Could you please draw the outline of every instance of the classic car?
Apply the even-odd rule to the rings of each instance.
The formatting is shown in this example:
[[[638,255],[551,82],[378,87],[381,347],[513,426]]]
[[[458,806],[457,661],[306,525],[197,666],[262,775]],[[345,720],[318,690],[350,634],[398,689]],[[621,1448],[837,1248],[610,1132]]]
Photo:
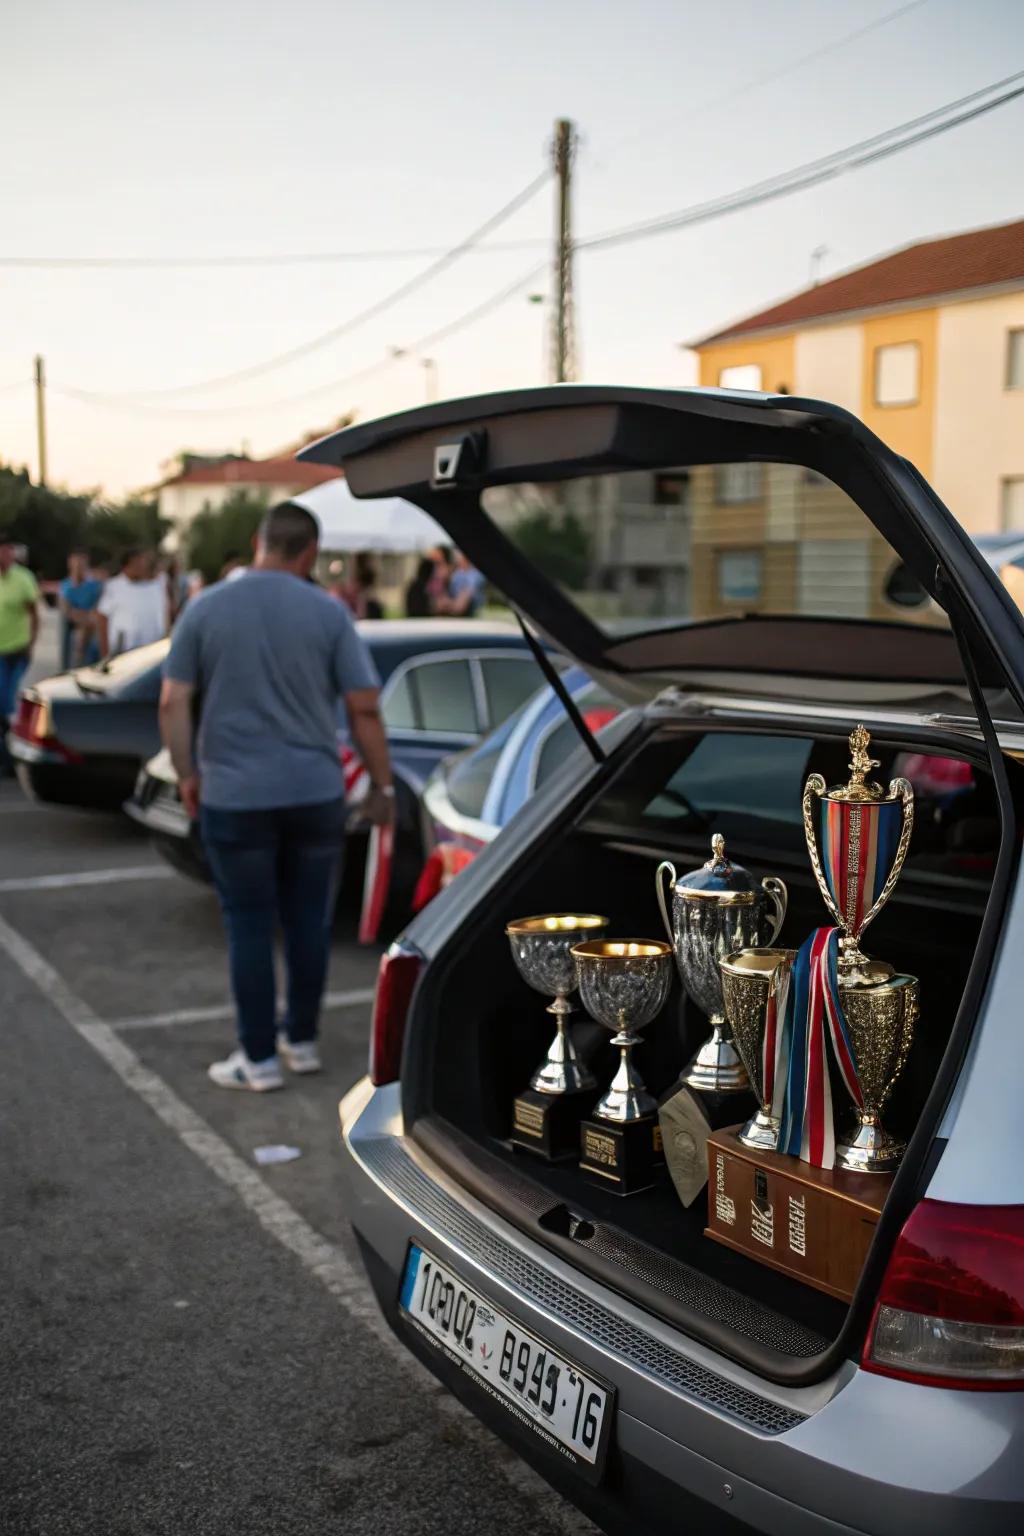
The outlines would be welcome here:
[[[815,400],[734,391],[565,386],[450,401],[349,428],[303,450],[314,461],[342,466],[356,496],[402,495],[426,509],[531,622],[629,707],[547,779],[449,887],[419,913],[381,959],[368,1072],[339,1106],[349,1213],[379,1306],[399,1338],[454,1394],[607,1531],[1012,1533],[1024,1514],[1024,1167],[1020,1158],[1021,808],[1024,801],[1024,622],[990,566],[920,475],[847,411]],[[552,1017],[514,965],[506,926],[530,914],[570,926],[590,913],[616,943],[576,951],[581,979],[593,960],[663,962],[655,868],[672,859],[701,897],[724,857],[735,865],[722,901],[760,901],[740,864],[788,885],[788,910],[775,944],[814,960],[817,992],[785,994],[785,1025],[817,1014],[807,1053],[768,1054],[768,1005],[748,1070],[784,1072],[786,1151],[765,1152],[744,1195],[694,1131],[662,1152],[680,1156],[688,1194],[655,1167],[659,1142],[648,1134],[649,1183],[632,1191],[604,1176],[583,1119],[577,1153],[556,1160],[513,1140],[513,1110],[551,1041]],[[869,913],[828,926],[847,890],[814,864],[816,786],[841,786],[836,803],[891,804],[904,819],[885,879],[865,944],[876,961],[842,951],[861,1002],[919,996],[920,1017],[850,1048],[825,961]],[[614,1171],[616,1057],[628,1050],[662,1113],[710,1026],[673,979],[669,1003],[642,1033],[610,1046],[633,1003],[587,992],[594,1020],[576,1023],[575,1050],[595,1083],[585,1113],[603,1120]],[[508,537],[517,517],[539,509],[582,525],[589,543],[586,582],[535,568]],[[752,1094],[695,1094],[690,1126],[706,1120],[709,1149],[758,1107]],[[869,1078],[881,1082],[890,1169],[849,1156],[864,1126]],[[929,595],[899,619],[877,596],[900,565]],[[860,901],[869,869],[852,811],[842,847]],[[822,1134],[827,1086],[835,1165]],[[803,1192],[776,1208],[778,1179]],[[911,776],[929,797],[913,820]],[[622,1125],[635,1113],[620,1090]]]
[[[382,682],[382,708],[394,767],[397,796],[397,831],[392,878],[394,905],[404,912],[430,844],[429,827],[424,818],[420,796],[430,772],[441,758],[469,744],[502,720],[539,687],[542,675],[520,632],[507,622],[482,620],[368,620],[358,626],[371,651]],[[157,850],[178,871],[205,883],[210,878],[198,834],[180,804],[174,768],[163,750],[143,766],[123,809],[148,831]],[[359,767],[348,745],[342,717],[339,729],[339,751],[345,764],[350,802],[357,803],[361,786]],[[346,882],[360,879],[361,860],[350,846]]]
[[[79,667],[22,688],[7,743],[22,789],[32,798],[49,803],[93,810],[116,811],[132,789],[141,764],[160,748],[160,736],[157,715],[162,666],[169,642],[165,640],[120,654],[96,665]]]
[[[550,685],[543,688],[477,744],[439,762],[423,791],[423,806],[428,825],[428,856],[414,893],[412,910],[418,910],[457,875],[571,754],[577,755],[582,769],[588,757],[560,695]],[[579,709],[587,730],[597,734],[621,712],[622,703],[600,686],[581,668],[572,665],[562,673],[561,684]]]

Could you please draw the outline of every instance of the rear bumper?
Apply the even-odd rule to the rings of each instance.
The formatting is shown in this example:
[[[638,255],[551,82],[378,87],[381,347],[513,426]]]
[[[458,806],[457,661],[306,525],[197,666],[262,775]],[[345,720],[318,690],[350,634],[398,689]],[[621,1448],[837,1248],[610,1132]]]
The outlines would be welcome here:
[[[462,1400],[566,1494],[609,1530],[746,1530],[790,1536],[868,1532],[883,1536],[1020,1531],[1024,1484],[1018,1469],[1024,1442],[1024,1395],[943,1392],[866,1375],[849,1366],[832,1381],[800,1390],[772,1386],[663,1324],[539,1246],[473,1199],[403,1135],[396,1087],[375,1091],[365,1082],[354,1088],[340,1106],[353,1220],[379,1302],[396,1332]],[[398,1286],[410,1238],[424,1244],[524,1325],[616,1386],[619,1401],[606,1483],[591,1489],[450,1364],[421,1341],[396,1313]]]

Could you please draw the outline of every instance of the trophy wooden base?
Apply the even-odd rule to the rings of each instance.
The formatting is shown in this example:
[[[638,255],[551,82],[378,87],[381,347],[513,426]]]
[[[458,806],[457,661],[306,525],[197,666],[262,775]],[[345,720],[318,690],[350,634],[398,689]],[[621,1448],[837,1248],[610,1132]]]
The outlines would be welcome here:
[[[510,1139],[514,1148],[532,1153],[551,1161],[578,1157],[580,1143],[580,1122],[593,1106],[596,1092],[591,1088],[582,1092],[558,1094],[543,1093],[529,1087],[516,1097],[513,1106],[513,1121]]]
[[[660,1127],[656,1113],[652,1113],[634,1121],[619,1123],[594,1119],[585,1120],[579,1125],[579,1170],[613,1193],[628,1195],[650,1187],[655,1183],[665,1164]]]
[[[891,1183],[892,1175],[851,1173],[840,1169],[824,1170],[787,1155],[749,1148],[738,1140],[738,1128],[712,1132],[707,1143],[709,1177],[707,1237],[838,1298],[851,1300]]]

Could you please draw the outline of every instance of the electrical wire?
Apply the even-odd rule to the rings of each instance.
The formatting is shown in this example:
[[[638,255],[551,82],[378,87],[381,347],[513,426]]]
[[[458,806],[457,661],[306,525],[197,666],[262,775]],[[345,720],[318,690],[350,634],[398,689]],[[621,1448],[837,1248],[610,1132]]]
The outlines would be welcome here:
[[[340,378],[286,396],[249,405],[194,407],[150,405],[121,397],[107,397],[58,383],[47,385],[52,392],[80,402],[137,415],[202,417],[212,415],[248,415],[253,412],[275,410],[331,393],[335,394],[397,365],[407,353],[419,353],[474,323],[524,289],[547,269],[547,262],[534,266],[507,285],[437,329],[410,342],[395,355],[388,356]]]
[[[1016,86],[985,102],[978,99],[1024,78],[1024,70],[856,144],[726,196],[576,242],[578,251],[594,251],[649,238],[795,193],[828,178],[870,164],[963,124],[1024,94],[1024,85]],[[240,414],[273,409],[344,389],[393,365],[399,359],[388,357],[335,381],[299,393],[252,405],[184,408],[148,406],[125,396],[109,396],[68,386],[50,385],[56,392],[91,403],[154,414],[183,414],[193,416]],[[459,332],[508,300],[547,269],[543,262],[442,326],[406,345],[402,352],[420,352]],[[962,107],[954,116],[943,116]]]
[[[1012,85],[1024,79],[1024,71],[1020,71],[955,101],[833,153],[727,195],[703,203],[576,241],[576,250],[598,250],[686,227],[806,189],[827,179],[878,161],[950,130],[1024,95],[1024,85]],[[989,101],[979,100],[1004,86],[1013,86]]]
[[[0,268],[23,269],[208,269],[263,268],[440,258],[448,252],[445,246],[389,247],[343,251],[291,252],[265,254],[88,256],[0,255]],[[748,79],[700,105],[682,118],[701,116],[802,69],[806,65],[847,48],[861,38],[892,23],[931,1],[910,0],[905,4],[805,54]],[[542,237],[474,246],[475,255],[487,255],[539,248],[548,243]],[[604,153],[614,154],[651,131],[649,127],[629,134]],[[678,126],[680,119],[672,118],[673,126]]]
[[[287,365],[344,337],[360,326],[383,313],[437,277],[526,204],[552,177],[552,168],[545,168],[525,188],[458,243],[421,271],[368,306],[314,337],[260,363],[219,376],[169,388],[127,391],[112,395],[97,391],[79,390],[80,395],[95,394],[98,399],[167,399],[198,392],[206,392],[245,382]]]

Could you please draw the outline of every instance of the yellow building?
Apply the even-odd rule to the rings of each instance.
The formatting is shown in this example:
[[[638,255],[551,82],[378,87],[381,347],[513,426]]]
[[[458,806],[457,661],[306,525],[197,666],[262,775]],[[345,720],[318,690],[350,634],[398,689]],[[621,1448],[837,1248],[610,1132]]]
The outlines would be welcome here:
[[[857,415],[896,451],[912,461],[971,533],[1024,530],[1024,221],[916,244],[812,287],[696,342],[701,384],[781,392],[833,401]]]

